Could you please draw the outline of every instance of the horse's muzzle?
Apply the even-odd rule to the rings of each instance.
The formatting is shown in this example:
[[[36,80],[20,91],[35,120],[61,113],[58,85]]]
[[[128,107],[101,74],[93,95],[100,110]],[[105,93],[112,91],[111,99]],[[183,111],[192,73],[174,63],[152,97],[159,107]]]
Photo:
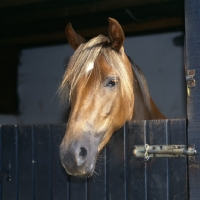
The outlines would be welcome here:
[[[70,143],[68,146],[65,142],[62,142],[61,146],[60,144],[60,156],[61,162],[63,166],[69,175],[85,177],[83,176],[91,176],[94,170],[96,158],[95,158],[96,153],[93,154],[92,152],[95,152],[91,149],[90,145],[82,144],[80,144],[77,142]]]

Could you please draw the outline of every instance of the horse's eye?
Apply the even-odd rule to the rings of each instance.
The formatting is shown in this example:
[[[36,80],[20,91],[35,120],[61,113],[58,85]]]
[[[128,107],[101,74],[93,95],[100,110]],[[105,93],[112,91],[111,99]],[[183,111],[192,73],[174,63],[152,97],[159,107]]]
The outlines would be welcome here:
[[[110,79],[109,79],[106,85],[106,87],[111,87],[111,88],[116,86],[118,83],[118,78],[112,78]]]

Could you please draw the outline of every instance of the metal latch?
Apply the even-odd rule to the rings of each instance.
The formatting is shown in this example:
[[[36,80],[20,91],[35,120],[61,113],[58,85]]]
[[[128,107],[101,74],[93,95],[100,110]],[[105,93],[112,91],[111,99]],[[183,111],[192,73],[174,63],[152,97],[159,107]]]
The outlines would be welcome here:
[[[195,87],[196,86],[196,82],[194,78],[195,74],[195,70],[194,69],[192,70],[187,70],[186,72],[187,74],[186,75],[187,87]]]
[[[140,145],[139,146],[135,146],[133,151],[133,155],[137,157],[144,157],[144,160],[147,161],[152,157],[186,157],[188,156],[189,158],[192,157],[197,154],[197,152],[194,148],[194,145],[189,145],[188,150],[186,146],[187,145],[151,145],[145,144],[144,146]]]

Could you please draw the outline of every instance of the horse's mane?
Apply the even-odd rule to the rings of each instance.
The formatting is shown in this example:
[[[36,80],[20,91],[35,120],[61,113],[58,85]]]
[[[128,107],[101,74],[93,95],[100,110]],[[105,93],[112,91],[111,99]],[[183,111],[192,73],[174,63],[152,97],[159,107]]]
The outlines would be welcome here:
[[[130,57],[128,57],[132,65],[132,66],[135,82],[134,84],[137,84],[138,83],[139,88],[141,92],[144,102],[144,104],[146,107],[146,108],[149,112],[150,113],[152,112],[151,105],[150,99],[151,100],[150,94],[149,92],[147,83],[143,73],[141,69],[134,63]]]
[[[109,38],[102,35],[100,35],[90,40],[86,43],[82,43],[74,53],[70,59],[68,65],[67,69],[63,77],[63,79],[59,89],[59,93],[61,94],[62,99],[70,100],[72,93],[78,82],[83,76],[87,75],[87,81],[93,71],[95,75],[96,84],[95,82],[94,87],[100,83],[100,78],[99,74],[100,70],[100,66],[98,62],[96,62],[98,56],[103,56],[108,64],[113,68],[116,74],[120,79],[120,83],[122,95],[123,95],[125,100],[133,101],[133,84],[127,70],[122,61],[121,54],[112,49],[109,44]],[[87,71],[88,66],[91,62],[94,63],[94,68],[88,72]]]

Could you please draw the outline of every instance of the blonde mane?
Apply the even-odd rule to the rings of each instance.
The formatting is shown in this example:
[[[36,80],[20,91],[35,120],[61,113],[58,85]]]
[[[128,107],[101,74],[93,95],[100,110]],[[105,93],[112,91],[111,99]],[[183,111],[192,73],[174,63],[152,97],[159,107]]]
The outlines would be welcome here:
[[[87,80],[90,76],[92,71],[94,71],[96,82],[93,87],[97,86],[100,81],[99,72],[100,65],[96,62],[95,62],[99,55],[103,56],[110,67],[114,70],[120,81],[120,85],[122,94],[125,100],[133,101],[133,84],[126,68],[123,63],[121,54],[112,49],[109,45],[109,38],[102,35],[100,35],[90,40],[86,43],[81,44],[71,57],[69,61],[67,69],[63,77],[62,83],[59,88],[59,92],[63,100],[65,99],[70,100],[72,93],[78,82],[83,76],[87,75],[88,76]],[[91,62],[94,63],[94,68],[87,73],[87,67]]]

